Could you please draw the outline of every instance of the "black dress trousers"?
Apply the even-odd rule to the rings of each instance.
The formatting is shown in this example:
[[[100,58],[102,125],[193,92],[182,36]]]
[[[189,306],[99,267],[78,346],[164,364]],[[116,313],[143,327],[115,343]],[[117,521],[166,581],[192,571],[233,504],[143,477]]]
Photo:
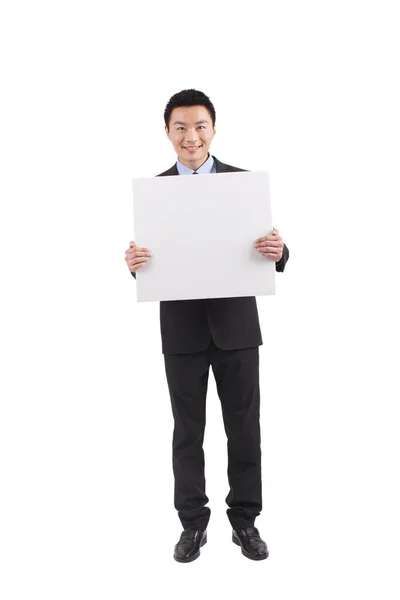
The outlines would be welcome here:
[[[210,509],[206,506],[208,499],[205,490],[205,482],[203,442],[206,420],[206,398],[210,364],[213,371],[222,408],[224,425],[227,437],[229,493],[226,498],[228,519],[234,529],[252,526],[262,507],[259,367],[259,348],[255,347],[233,350],[222,350],[212,341],[205,351],[181,354],[164,354],[165,367],[174,420],[173,445],[173,469],[175,481],[174,503],[183,527],[194,526],[202,530],[206,529],[210,516]]]

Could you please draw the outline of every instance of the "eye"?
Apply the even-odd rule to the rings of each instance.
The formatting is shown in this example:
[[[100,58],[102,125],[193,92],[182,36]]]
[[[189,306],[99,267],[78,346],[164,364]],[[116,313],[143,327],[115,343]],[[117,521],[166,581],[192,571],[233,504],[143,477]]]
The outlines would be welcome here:
[[[205,128],[205,126],[203,125],[201,125],[198,127]]]

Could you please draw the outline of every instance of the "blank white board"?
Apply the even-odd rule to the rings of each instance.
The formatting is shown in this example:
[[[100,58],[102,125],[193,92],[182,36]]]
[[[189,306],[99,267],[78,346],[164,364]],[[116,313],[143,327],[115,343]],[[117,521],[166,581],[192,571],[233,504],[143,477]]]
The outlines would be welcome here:
[[[234,172],[229,173],[204,174],[197,176],[169,176],[133,179],[134,212],[134,239],[137,246],[150,248],[153,255],[147,263],[136,272],[137,301],[159,301],[268,295],[275,294],[275,262],[259,254],[253,247],[256,238],[273,233],[268,172]]]

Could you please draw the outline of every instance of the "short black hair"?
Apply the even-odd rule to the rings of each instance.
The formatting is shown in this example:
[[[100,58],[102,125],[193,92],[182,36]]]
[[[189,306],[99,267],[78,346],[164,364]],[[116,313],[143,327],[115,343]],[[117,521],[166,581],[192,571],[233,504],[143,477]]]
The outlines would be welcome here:
[[[173,95],[167,103],[164,113],[164,120],[168,130],[169,128],[169,123],[172,112],[174,108],[192,106],[202,105],[209,111],[212,121],[213,128],[215,126],[216,114],[215,109],[209,97],[202,92],[194,89],[185,89]]]

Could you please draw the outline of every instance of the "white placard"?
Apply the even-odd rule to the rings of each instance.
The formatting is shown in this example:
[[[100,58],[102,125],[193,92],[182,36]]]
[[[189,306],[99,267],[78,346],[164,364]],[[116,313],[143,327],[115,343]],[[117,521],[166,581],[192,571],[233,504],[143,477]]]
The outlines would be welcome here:
[[[179,300],[268,295],[275,294],[275,262],[261,255],[253,248],[255,239],[272,233],[272,221],[268,172],[232,172],[211,174],[141,178],[133,180],[134,212],[134,238],[137,246],[148,247],[154,255],[137,273],[137,301]]]

